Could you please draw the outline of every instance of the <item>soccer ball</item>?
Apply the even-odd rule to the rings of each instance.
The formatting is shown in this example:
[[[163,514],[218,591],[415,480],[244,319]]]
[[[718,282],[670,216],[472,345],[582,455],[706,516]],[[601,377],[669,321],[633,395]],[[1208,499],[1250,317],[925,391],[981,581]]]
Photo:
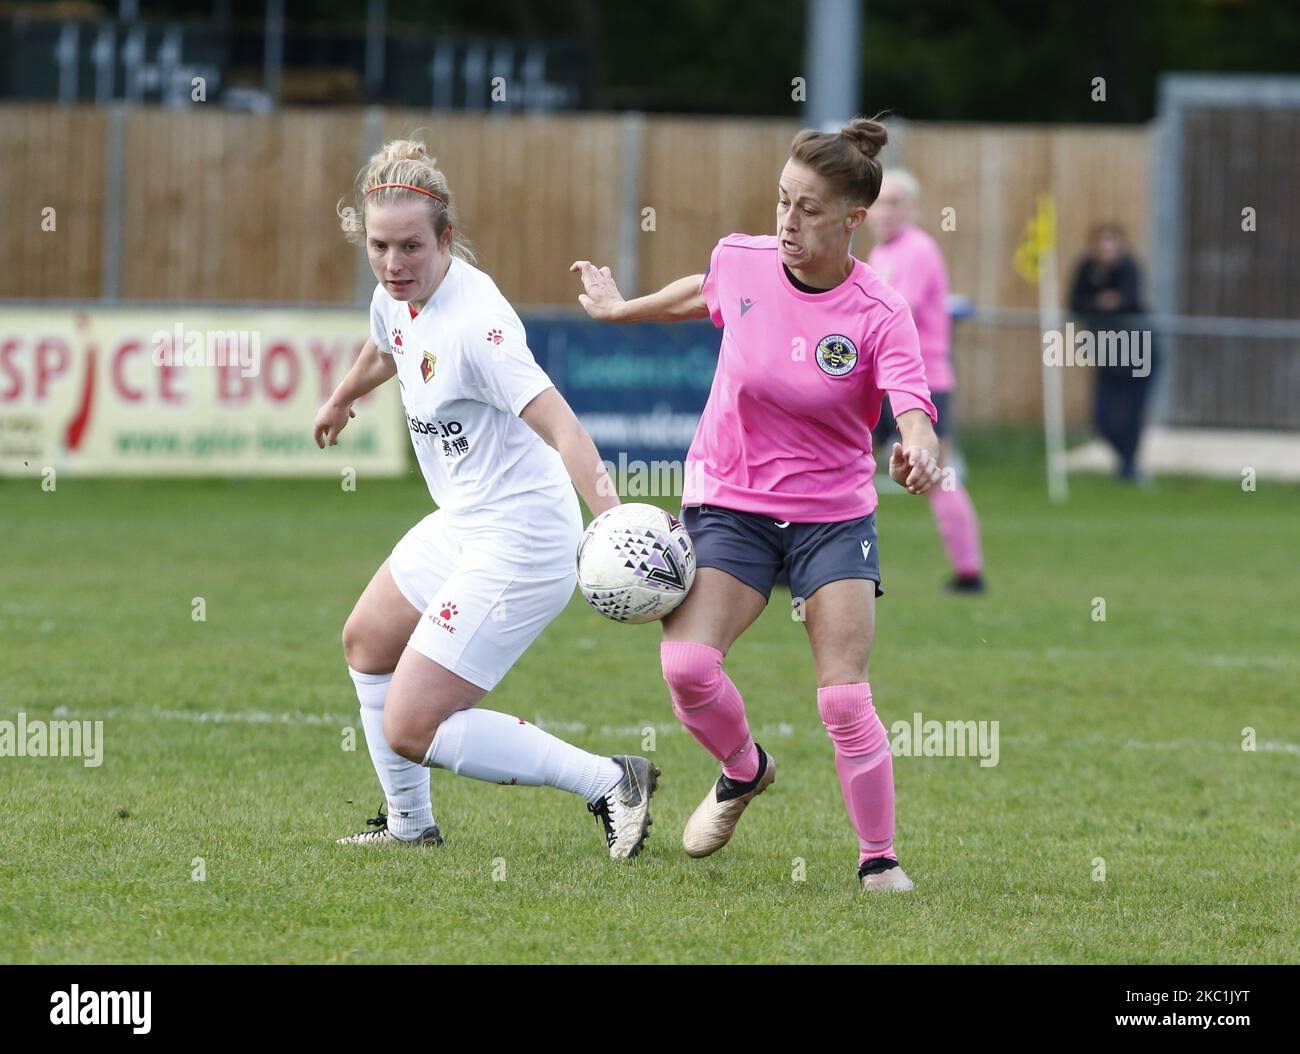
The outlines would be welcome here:
[[[583,595],[596,611],[612,620],[634,624],[645,623],[664,617],[680,604],[693,584],[697,561],[689,534],[680,520],[654,505],[630,502],[615,507],[596,517],[585,530],[577,551],[577,580]]]

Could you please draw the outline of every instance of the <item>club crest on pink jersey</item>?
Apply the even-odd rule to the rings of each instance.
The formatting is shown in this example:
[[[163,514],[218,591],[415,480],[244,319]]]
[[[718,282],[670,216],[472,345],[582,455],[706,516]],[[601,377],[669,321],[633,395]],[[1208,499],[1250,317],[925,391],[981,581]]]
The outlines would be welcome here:
[[[853,341],[844,335],[834,334],[823,337],[817,345],[816,358],[818,365],[825,374],[837,377],[846,375],[853,370],[858,360],[858,351]]]

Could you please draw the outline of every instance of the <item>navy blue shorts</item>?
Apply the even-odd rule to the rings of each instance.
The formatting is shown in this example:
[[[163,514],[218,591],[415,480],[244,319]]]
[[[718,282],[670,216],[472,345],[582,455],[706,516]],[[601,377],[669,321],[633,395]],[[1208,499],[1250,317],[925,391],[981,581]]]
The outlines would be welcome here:
[[[874,512],[858,519],[827,523],[787,523],[783,526],[770,517],[708,505],[684,507],[681,517],[694,543],[698,566],[718,568],[745,583],[768,599],[779,571],[787,570],[792,597],[808,599],[825,584],[844,579],[866,579],[875,582],[875,596],[882,596]]]
[[[934,426],[936,436],[940,438],[952,438],[955,434],[955,427],[951,411],[952,405],[951,392],[931,392],[931,400],[937,411],[938,419]],[[872,431],[873,441],[877,447],[889,441],[897,432],[897,427],[887,393],[882,402],[880,421]]]

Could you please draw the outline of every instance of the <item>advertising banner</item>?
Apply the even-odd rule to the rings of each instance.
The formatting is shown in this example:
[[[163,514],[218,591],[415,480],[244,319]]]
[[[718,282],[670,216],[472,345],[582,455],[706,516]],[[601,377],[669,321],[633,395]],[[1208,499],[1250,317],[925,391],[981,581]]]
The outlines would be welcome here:
[[[0,307],[0,475],[36,475],[50,468],[75,475],[272,476],[337,475],[345,466],[371,475],[397,475],[406,470],[409,442],[397,384],[385,385],[362,400],[340,446],[318,450],[311,428],[317,409],[350,368],[369,334],[364,310],[267,310]]]
[[[684,459],[709,394],[717,362],[721,331],[706,320],[666,324],[654,323],[620,325],[531,314],[523,316],[531,350],[576,412],[606,460],[616,463],[620,457],[643,461]]]

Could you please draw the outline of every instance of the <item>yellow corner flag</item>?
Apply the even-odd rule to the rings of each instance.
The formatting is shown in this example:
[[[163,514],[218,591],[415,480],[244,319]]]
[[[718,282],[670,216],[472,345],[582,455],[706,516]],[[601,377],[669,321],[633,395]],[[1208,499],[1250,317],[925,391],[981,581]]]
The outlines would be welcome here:
[[[1037,284],[1040,279],[1042,258],[1056,249],[1056,222],[1054,201],[1050,194],[1039,194],[1036,211],[1026,224],[1022,239],[1015,252],[1014,265],[1016,272],[1029,283]]]

